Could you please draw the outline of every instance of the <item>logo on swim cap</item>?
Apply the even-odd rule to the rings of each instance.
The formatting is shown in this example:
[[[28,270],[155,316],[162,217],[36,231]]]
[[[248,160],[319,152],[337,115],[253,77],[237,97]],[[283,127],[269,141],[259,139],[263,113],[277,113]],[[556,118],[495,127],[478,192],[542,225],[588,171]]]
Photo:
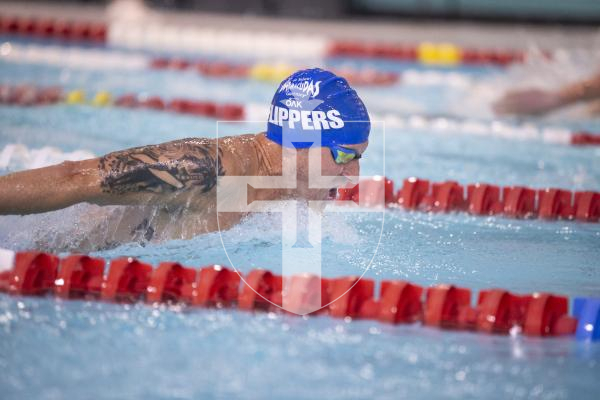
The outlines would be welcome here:
[[[276,92],[271,103],[266,136],[275,142],[285,147],[308,148],[314,143],[319,143],[323,148],[334,144],[347,145],[363,143],[368,139],[370,128],[369,116],[365,106],[361,100],[345,79],[325,70],[316,68],[298,71],[283,81]]]
[[[285,91],[285,94],[289,96],[292,95],[298,97],[303,97],[307,95],[313,98],[319,94],[319,87],[322,81],[313,82],[312,80],[308,81],[298,82],[293,82],[291,77],[281,84],[278,92],[280,93]]]

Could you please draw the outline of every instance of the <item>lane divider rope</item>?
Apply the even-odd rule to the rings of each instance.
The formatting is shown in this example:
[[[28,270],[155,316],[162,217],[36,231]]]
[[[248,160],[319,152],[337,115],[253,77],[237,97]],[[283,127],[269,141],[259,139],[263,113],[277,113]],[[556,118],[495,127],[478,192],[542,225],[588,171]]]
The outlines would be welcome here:
[[[430,117],[414,115],[405,117],[389,113],[385,114],[373,114],[372,121],[384,121],[386,128],[391,128],[429,133],[446,134],[452,135],[456,134],[483,137],[496,137],[502,139],[518,141],[540,141],[545,143],[580,146],[600,146],[600,134],[583,130],[579,131],[572,131],[566,128],[549,126],[541,127],[531,123],[514,124],[501,121],[486,121],[470,119],[463,119],[444,117]]]
[[[159,70],[184,71],[194,70],[204,76],[219,78],[249,78],[257,80],[278,83],[297,69],[286,63],[257,63],[253,64],[231,63],[219,61],[195,60],[177,57],[171,58],[161,57],[155,58],[142,54],[124,50],[89,48],[85,47],[13,43],[8,41],[0,45],[0,59],[7,62],[26,64],[43,64],[64,67],[101,70],[105,69],[138,70],[149,68]],[[471,84],[470,76],[457,72],[408,69],[401,74],[392,72],[383,72],[368,68],[358,70],[348,67],[333,69],[340,75],[345,76],[353,85],[370,85],[383,86],[395,84],[401,77],[404,85],[441,85],[457,87],[466,87]]]
[[[512,218],[537,218],[549,220],[560,219],[573,219],[583,222],[598,222],[600,218],[600,193],[592,191],[571,191],[555,188],[535,189],[522,186],[501,187],[496,185],[481,183],[462,185],[455,181],[435,182],[413,177],[404,179],[402,186],[396,193],[394,189],[394,181],[384,177],[376,177],[362,180],[357,184],[338,189],[337,201],[353,201],[364,207],[371,207],[385,204],[386,207],[401,207],[408,210],[428,212],[465,212],[480,216],[501,215]],[[361,190],[366,193],[361,195]]]
[[[296,34],[289,34],[277,32],[263,32],[174,26],[170,24],[162,24],[151,22],[135,24],[129,21],[115,20],[108,24],[95,22],[59,20],[45,18],[23,17],[0,15],[0,34],[12,34],[75,41],[90,41],[102,43],[106,42],[123,47],[175,51],[204,52],[218,54],[238,54],[252,56],[266,56],[290,58],[315,58],[336,57],[382,58],[400,61],[418,62],[426,65],[443,66],[451,66],[459,64],[471,64],[504,66],[516,62],[522,62],[525,58],[525,52],[513,50],[464,48],[450,43],[422,42],[416,45],[370,42],[351,40],[335,40],[322,35]],[[551,57],[550,53],[546,52],[547,57]]]
[[[44,38],[51,38],[70,41],[84,41],[100,43],[105,43],[107,36],[107,25],[101,22],[61,20],[41,17],[37,18],[0,15],[0,34],[16,34],[26,36]]]
[[[462,48],[450,43],[439,43],[423,42],[417,45],[374,43],[355,41],[333,41],[328,49],[328,55],[332,57],[380,58],[404,61],[416,61],[428,65],[450,66],[460,64],[483,64],[503,66],[517,62],[523,62],[525,58],[525,52],[513,50]]]
[[[150,63],[150,67],[157,70],[175,70],[179,71],[188,70],[194,70],[202,75],[221,78],[225,77],[230,78],[251,78],[257,80],[278,83],[300,68],[285,63],[273,64],[264,63],[246,64],[248,65],[223,62],[194,61],[181,58],[155,58]],[[349,68],[331,68],[333,72],[346,78],[350,84],[360,86],[387,86],[392,85],[398,82],[400,78],[400,74],[389,72],[381,72],[373,69],[357,70]]]
[[[287,309],[298,309],[316,299],[324,307],[309,315],[328,315],[335,318],[372,320],[392,324],[420,323],[424,326],[492,334],[504,334],[543,337],[574,335],[577,340],[596,341],[600,339],[600,298],[575,298],[572,305],[572,316],[568,316],[569,300],[566,296],[544,293],[520,295],[501,289],[479,290],[476,306],[471,305],[471,289],[450,285],[439,285],[427,288],[404,281],[394,280],[383,280],[376,295],[376,282],[371,279],[349,276],[330,279],[308,274],[283,277],[263,269],[254,269],[244,276],[245,284],[241,284],[238,272],[219,265],[206,266],[198,270],[173,262],[162,262],[156,267],[133,258],[118,258],[111,261],[105,272],[105,259],[76,254],[61,258],[52,254],[34,251],[14,253],[6,250],[0,253],[0,291],[13,295],[29,296],[52,295],[65,299],[80,299],[117,302],[145,301],[150,304],[175,302],[197,307],[224,307],[237,306],[239,310],[279,312],[285,289]]]
[[[0,104],[24,106],[33,106],[54,104],[66,102],[68,104],[87,104],[95,106],[111,106],[169,111],[184,114],[226,120],[266,121],[269,109],[262,105],[251,103],[246,104],[226,103],[219,103],[180,98],[166,100],[158,96],[127,94],[115,96],[106,91],[98,91],[89,102],[85,92],[79,89],[66,92],[58,86],[48,87],[38,87],[31,85],[0,85]],[[538,127],[532,124],[512,125],[496,121],[487,122],[470,120],[463,121],[446,118],[427,118],[418,116],[402,117],[391,114],[371,114],[371,120],[385,122],[387,128],[405,129],[444,134],[448,133],[501,138],[512,140],[538,140],[548,143],[581,146],[600,146],[600,134],[585,131],[573,132],[565,128],[549,127]]]
[[[142,108],[160,111],[166,111],[231,121],[244,120],[244,108],[241,104],[229,103],[218,103],[210,101],[201,101],[182,98],[176,98],[165,100],[158,96],[127,94],[115,97],[106,91],[99,91],[88,101],[86,94],[83,90],[77,89],[65,93],[59,86],[47,87],[37,87],[30,85],[13,86],[9,85],[0,85],[0,104],[6,104],[24,106],[34,106],[64,103],[71,105],[81,105],[86,104],[99,107],[112,106],[128,108]]]

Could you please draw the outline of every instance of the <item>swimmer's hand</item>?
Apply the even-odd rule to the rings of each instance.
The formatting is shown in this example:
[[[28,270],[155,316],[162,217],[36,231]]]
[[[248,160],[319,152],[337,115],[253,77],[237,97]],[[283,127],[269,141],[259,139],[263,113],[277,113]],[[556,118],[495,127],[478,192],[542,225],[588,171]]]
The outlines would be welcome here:
[[[539,89],[529,88],[531,89],[516,90],[507,92],[503,97],[496,101],[493,105],[494,112],[499,115],[542,115],[563,106],[563,102],[560,96],[554,92]]]

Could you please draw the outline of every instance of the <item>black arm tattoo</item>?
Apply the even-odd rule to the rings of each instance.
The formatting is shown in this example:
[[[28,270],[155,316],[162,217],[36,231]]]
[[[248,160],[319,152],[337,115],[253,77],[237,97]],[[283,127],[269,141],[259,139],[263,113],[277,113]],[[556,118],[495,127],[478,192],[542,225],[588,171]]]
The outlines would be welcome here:
[[[197,139],[185,139],[157,145],[146,146],[120,151],[108,154],[100,159],[98,167],[102,176],[101,187],[104,192],[119,194],[144,191],[158,193],[171,193],[177,191],[189,190],[194,187],[199,187],[202,193],[209,192],[217,183],[217,176],[225,175],[221,160],[222,154],[220,147],[217,155],[217,146],[213,141]]]

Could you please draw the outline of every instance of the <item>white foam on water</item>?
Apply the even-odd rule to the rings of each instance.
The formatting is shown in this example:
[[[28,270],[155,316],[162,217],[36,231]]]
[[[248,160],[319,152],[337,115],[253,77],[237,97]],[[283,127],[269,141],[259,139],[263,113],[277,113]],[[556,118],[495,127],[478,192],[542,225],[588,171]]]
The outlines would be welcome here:
[[[409,69],[402,73],[401,80],[404,85],[427,86],[447,86],[459,88],[469,88],[472,84],[472,79],[467,75],[463,73],[453,72],[426,71],[420,70],[413,70]]]
[[[385,121],[387,127],[392,128],[416,130],[426,132],[433,132],[439,134],[483,136],[495,137],[518,141],[539,141],[556,144],[569,144],[572,134],[569,129],[558,127],[539,127],[530,123],[513,124],[502,121],[489,121],[468,119],[464,120],[446,117],[426,117],[415,115],[405,117],[392,114],[370,114],[371,120]]]
[[[92,49],[75,47],[53,46],[44,46],[31,44],[27,45],[22,45],[9,42],[6,42],[0,45],[0,61],[25,64],[42,64],[63,67],[98,70],[109,69],[132,70],[144,69],[148,67],[150,59],[146,56],[129,52]]]
[[[47,146],[40,148],[35,148],[31,149],[22,144],[7,144],[0,151],[0,169],[6,169],[12,171],[39,168],[59,163],[65,161],[75,161],[93,158],[96,156],[91,152],[86,150],[77,150],[70,152],[64,152],[56,147]]]
[[[15,252],[11,250],[0,248],[0,272],[11,270],[13,266],[14,262]]]

